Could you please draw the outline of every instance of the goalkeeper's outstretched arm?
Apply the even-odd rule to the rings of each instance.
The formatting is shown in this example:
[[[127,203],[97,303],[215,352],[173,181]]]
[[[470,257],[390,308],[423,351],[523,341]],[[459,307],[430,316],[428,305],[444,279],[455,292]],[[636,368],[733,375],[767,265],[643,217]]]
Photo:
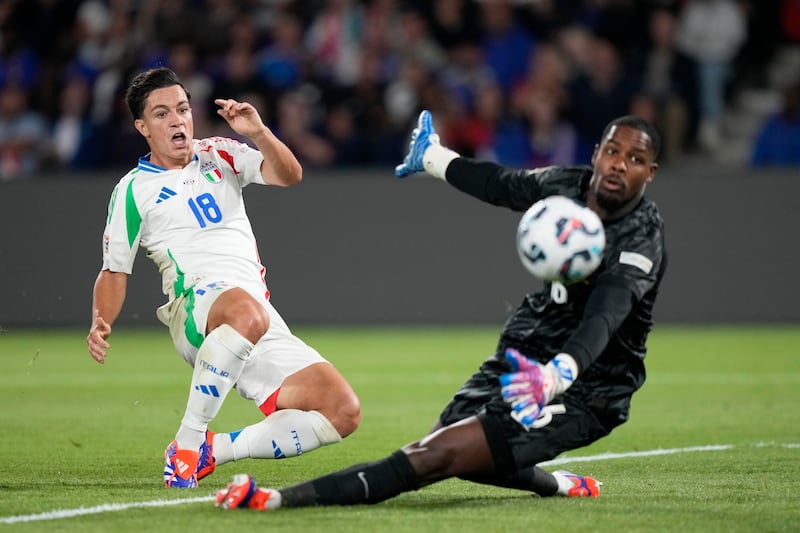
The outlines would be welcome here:
[[[433,125],[431,113],[425,110],[420,113],[417,126],[412,132],[408,152],[401,163],[395,169],[396,176],[402,178],[424,171],[429,175],[447,182],[456,188],[476,198],[491,204],[510,208],[517,211],[523,211],[542,197],[536,170],[512,169],[490,161],[482,161],[466,158],[441,144],[440,138]]]

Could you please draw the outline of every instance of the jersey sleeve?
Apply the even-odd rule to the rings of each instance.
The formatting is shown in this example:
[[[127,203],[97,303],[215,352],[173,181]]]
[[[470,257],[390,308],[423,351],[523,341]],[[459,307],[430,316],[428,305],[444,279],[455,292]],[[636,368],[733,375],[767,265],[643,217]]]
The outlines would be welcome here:
[[[461,157],[456,159],[448,166],[446,176],[448,183],[465,193],[490,204],[509,208],[515,211],[524,211],[537,201],[547,196],[561,195],[580,199],[592,172],[588,167],[551,167],[523,170],[509,168],[492,162],[475,160]]]
[[[573,355],[581,369],[587,368],[599,357],[617,331],[632,314],[636,314],[635,310],[641,301],[659,285],[666,265],[662,221],[652,205],[625,222],[621,228],[607,227],[607,234],[611,237],[605,254],[604,269],[594,281],[594,288],[586,303],[583,316],[580,323],[563,347],[563,351]]]
[[[118,183],[113,191],[109,202],[107,219],[103,237],[102,269],[117,272],[131,273],[141,236],[141,227],[142,219],[134,194],[134,179],[125,177]]]
[[[658,282],[665,259],[663,224],[658,216],[646,210],[626,223],[625,227],[620,229],[618,234],[608,241],[610,245],[605,252],[604,257],[605,268],[598,281],[604,283],[624,286],[633,293],[637,301]]]
[[[224,163],[230,166],[241,186],[243,187],[251,183],[264,184],[261,172],[261,164],[264,158],[261,152],[246,144],[233,139],[225,138],[213,138],[215,150]]]

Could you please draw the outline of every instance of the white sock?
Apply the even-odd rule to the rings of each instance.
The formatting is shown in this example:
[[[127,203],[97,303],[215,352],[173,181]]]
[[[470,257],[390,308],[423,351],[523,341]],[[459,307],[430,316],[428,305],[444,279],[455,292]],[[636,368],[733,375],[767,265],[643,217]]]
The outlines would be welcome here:
[[[573,480],[561,474],[554,472],[553,475],[558,483],[558,488],[556,494],[562,496],[568,496],[570,490],[573,488],[574,484]]]
[[[458,153],[443,146],[437,142],[432,142],[423,155],[423,165],[427,173],[433,176],[446,181],[446,170],[451,161],[461,156]]]
[[[238,379],[253,347],[251,343],[229,325],[223,324],[215,329],[206,337],[197,354],[186,410],[176,437],[179,449],[198,449],[205,440],[205,432],[210,421],[215,417],[223,403],[226,396]]]
[[[213,443],[216,465],[247,458],[271,458],[276,459],[295,456],[309,452],[321,446],[340,442],[342,438],[327,418],[316,411],[305,411],[294,409],[283,409],[275,412],[260,422],[235,432],[215,434]]]

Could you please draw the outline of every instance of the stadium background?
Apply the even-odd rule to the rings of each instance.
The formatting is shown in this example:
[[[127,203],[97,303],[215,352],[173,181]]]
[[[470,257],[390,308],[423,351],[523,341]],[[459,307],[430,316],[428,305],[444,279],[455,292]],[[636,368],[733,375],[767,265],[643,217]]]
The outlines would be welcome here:
[[[512,246],[517,215],[478,203],[428,178],[395,179],[392,173],[419,107],[430,107],[462,153],[492,156],[506,164],[533,165],[519,153],[503,152],[500,140],[493,144],[454,134],[473,117],[475,98],[502,67],[489,58],[506,57],[492,27],[505,6],[539,50],[544,42],[562,44],[563,33],[580,26],[598,45],[609,42],[622,53],[648,48],[648,14],[664,7],[677,17],[694,1],[451,2],[339,1],[324,2],[192,0],[170,2],[77,0],[28,2],[0,0],[0,91],[22,88],[27,131],[39,132],[27,156],[6,157],[15,140],[8,111],[0,112],[0,327],[88,325],[92,284],[100,263],[100,242],[108,197],[117,180],[146,148],[133,131],[119,92],[132,72],[160,63],[177,68],[193,92],[197,136],[218,133],[220,124],[202,112],[212,95],[261,97],[265,119],[297,152],[306,170],[303,184],[288,190],[250,188],[245,194],[275,303],[291,323],[500,323],[534,281],[521,269]],[[798,322],[798,284],[793,282],[798,254],[792,205],[800,192],[798,166],[759,167],[751,161],[760,128],[786,104],[784,90],[797,84],[800,16],[797,0],[764,2],[726,2],[741,7],[747,29],[728,65],[732,75],[725,85],[724,112],[709,136],[700,102],[687,95],[688,125],[667,154],[648,195],[657,200],[666,218],[670,265],[655,315],[661,322]],[[163,301],[155,267],[140,253],[120,323],[155,325],[154,308]],[[500,90],[508,120],[482,131],[501,140],[522,127],[524,135],[532,132],[532,121],[514,115],[514,84]],[[294,51],[302,56],[298,70],[285,69],[292,63],[273,60],[288,22],[298,23]],[[470,37],[437,30],[437,8],[454,6]],[[597,134],[567,106],[556,110],[576,138]],[[625,104],[667,126],[662,113],[644,91]],[[351,26],[339,23],[333,42],[311,38],[324,22],[359,22]],[[253,70],[246,84],[238,82],[227,68],[235,58]],[[78,129],[70,116],[67,94],[83,104]],[[637,72],[634,54],[620,54],[623,75]],[[586,122],[602,122],[608,109],[597,107]],[[411,40],[421,20],[429,24],[422,40]],[[525,64],[517,74],[526,77],[536,69]],[[400,66],[425,66],[413,75]],[[464,51],[487,53],[480,62]],[[355,137],[336,137],[343,131],[357,132]],[[409,64],[403,50],[417,54]],[[584,162],[577,148],[570,157]]]
[[[258,240],[274,302],[290,323],[432,324],[484,322],[500,326],[510,309],[535,282],[521,267],[512,244],[518,214],[483,204],[432,179],[419,177],[400,181],[389,168],[379,172],[309,173],[303,183],[291,189],[248,188],[245,199]],[[656,311],[657,321],[694,323],[735,322],[800,321],[800,291],[796,278],[798,256],[796,202],[800,195],[800,182],[796,173],[771,171],[754,176],[750,172],[703,166],[679,171],[664,169],[648,190],[665,215],[670,264]],[[0,195],[0,296],[0,326],[88,325],[92,287],[100,265],[102,223],[113,182],[100,177],[96,179],[58,179],[5,184]],[[120,323],[143,325],[155,324],[154,308],[164,302],[155,266],[140,252],[135,265]]]

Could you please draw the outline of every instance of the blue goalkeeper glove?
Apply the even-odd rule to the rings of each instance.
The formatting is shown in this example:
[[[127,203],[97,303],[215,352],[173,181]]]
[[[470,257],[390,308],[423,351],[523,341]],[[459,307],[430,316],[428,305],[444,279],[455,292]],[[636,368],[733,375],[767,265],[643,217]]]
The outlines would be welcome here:
[[[556,396],[562,393],[571,386],[578,373],[577,365],[573,357],[565,353],[559,354],[552,360],[544,365],[529,359],[514,349],[506,349],[505,357],[514,371],[500,376],[501,389],[503,398],[511,407],[511,416],[527,430],[531,429],[542,412],[543,408]]]
[[[411,174],[425,171],[423,157],[427,148],[434,144],[439,144],[439,137],[434,128],[430,111],[424,109],[420,114],[418,120],[418,125],[412,132],[409,150],[402,163],[395,168],[395,173],[397,177],[405,177]]]

